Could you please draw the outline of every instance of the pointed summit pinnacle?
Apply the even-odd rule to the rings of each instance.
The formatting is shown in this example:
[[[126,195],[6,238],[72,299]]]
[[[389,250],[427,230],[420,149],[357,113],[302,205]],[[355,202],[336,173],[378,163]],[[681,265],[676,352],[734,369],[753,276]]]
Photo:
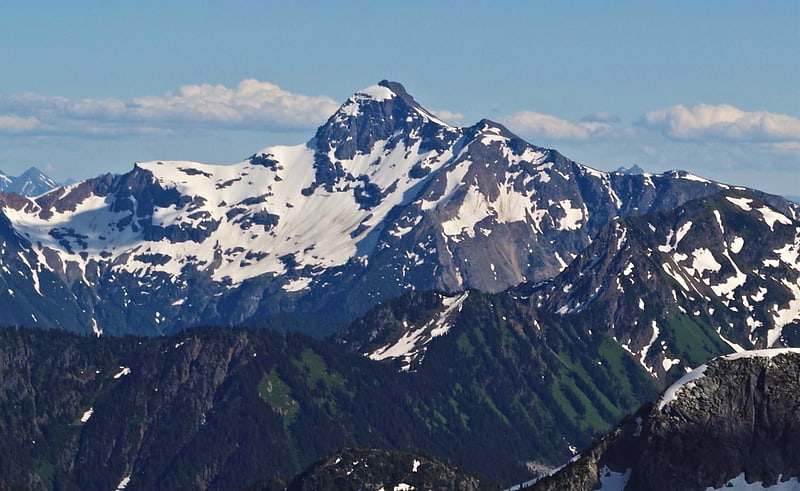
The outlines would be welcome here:
[[[409,136],[415,132],[419,135],[423,126],[434,124],[437,128],[453,129],[421,107],[400,83],[384,80],[379,83],[357,92],[346,101],[317,132],[311,146],[326,155],[333,151],[333,158],[341,160],[352,159],[356,154],[369,154],[377,141],[388,141],[395,135],[402,134]],[[435,132],[425,131],[431,134]]]

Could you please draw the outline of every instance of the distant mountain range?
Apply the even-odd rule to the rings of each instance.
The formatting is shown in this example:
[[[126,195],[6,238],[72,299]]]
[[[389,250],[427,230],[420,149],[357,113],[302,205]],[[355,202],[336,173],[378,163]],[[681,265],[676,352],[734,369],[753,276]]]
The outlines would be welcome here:
[[[268,148],[235,165],[213,166],[189,162],[139,162],[127,175],[106,175],[59,188],[33,199],[1,194],[0,235],[7,245],[3,261],[10,273],[0,272],[0,300],[15,307],[0,314],[0,322],[112,334],[164,334],[202,323],[266,326],[328,335],[380,302],[413,290],[436,289],[450,294],[472,288],[493,293],[527,281],[545,281],[561,271],[615,218],[665,210],[726,190],[743,193],[781,215],[778,226],[797,217],[797,207],[775,196],[716,183],[679,170],[657,175],[601,172],[569,160],[556,151],[532,146],[493,121],[483,120],[466,129],[449,126],[424,109],[397,83],[384,81],[351,96],[306,145]]]

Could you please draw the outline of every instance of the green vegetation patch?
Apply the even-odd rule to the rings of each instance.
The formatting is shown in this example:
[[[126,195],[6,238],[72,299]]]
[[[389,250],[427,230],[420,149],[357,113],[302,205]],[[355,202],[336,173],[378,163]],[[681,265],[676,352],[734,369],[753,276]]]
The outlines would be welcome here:
[[[294,364],[302,375],[307,386],[311,388],[315,388],[321,385],[330,388],[335,387],[339,388],[345,386],[345,379],[340,375],[336,373],[332,374],[328,372],[328,368],[322,357],[311,349],[307,348],[302,351],[299,359],[294,360]]]
[[[732,350],[715,336],[710,336],[708,332],[686,315],[679,314],[668,317],[668,330],[666,334],[669,338],[669,343],[678,353],[685,363],[692,367],[698,366],[719,355],[728,353]]]
[[[273,369],[261,379],[258,385],[258,390],[260,397],[272,407],[274,411],[283,417],[285,427],[293,422],[300,408],[298,402],[291,397],[291,389],[280,377],[276,370]]]
[[[459,352],[467,357],[471,357],[474,356],[475,350],[466,334],[462,333],[457,339],[457,345]]]

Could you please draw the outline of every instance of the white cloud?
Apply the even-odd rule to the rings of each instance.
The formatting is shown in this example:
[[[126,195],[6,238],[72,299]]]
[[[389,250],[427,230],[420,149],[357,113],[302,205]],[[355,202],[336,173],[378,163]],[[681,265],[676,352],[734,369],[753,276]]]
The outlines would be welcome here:
[[[500,120],[511,130],[524,136],[543,138],[574,140],[586,139],[608,134],[612,126],[604,122],[590,121],[575,123],[550,115],[529,111],[520,111]]]
[[[691,107],[680,105],[646,113],[641,122],[644,126],[660,130],[671,138],[681,140],[773,141],[783,141],[800,140],[800,120],[791,116],[763,111],[746,112],[729,105],[713,105],[701,104]]]
[[[21,117],[14,115],[0,115],[0,132],[10,133],[27,132],[42,128],[42,124],[36,117]]]
[[[442,120],[451,124],[459,125],[464,124],[465,120],[465,116],[462,114],[454,112],[444,109],[440,110],[431,110],[430,112]]]
[[[787,141],[783,142],[771,142],[765,144],[777,154],[785,154],[795,156],[800,156],[800,141]]]
[[[186,122],[198,121],[236,126],[259,126],[283,129],[293,129],[310,128],[324,122],[340,105],[328,97],[316,97],[293,93],[282,89],[277,85],[252,79],[247,79],[240,82],[237,88],[233,89],[220,85],[191,85],[182,87],[177,94],[169,93],[161,97],[143,97],[134,99],[129,106],[133,113],[146,120],[170,120]]]
[[[115,99],[73,99],[26,93],[0,96],[0,132],[23,131],[34,132],[42,130],[59,133],[81,133],[89,135],[106,135],[126,133],[138,134],[169,130],[179,126],[210,126],[230,128],[284,130],[309,129],[324,122],[339,106],[335,100],[322,96],[310,96],[289,92],[272,83],[246,78],[233,89],[222,85],[188,85],[162,96],[143,96],[126,101]]]

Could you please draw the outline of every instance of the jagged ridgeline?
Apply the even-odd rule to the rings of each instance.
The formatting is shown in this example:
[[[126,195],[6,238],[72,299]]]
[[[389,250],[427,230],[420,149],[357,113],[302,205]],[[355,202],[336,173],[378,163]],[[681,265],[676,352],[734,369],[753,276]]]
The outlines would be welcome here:
[[[613,218],[667,209],[729,188],[678,170],[659,175],[600,172],[567,159],[556,151],[533,146],[492,121],[484,120],[465,128],[452,127],[425,110],[397,83],[384,81],[351,96],[305,145],[266,148],[239,163],[224,166],[172,161],[138,162],[128,174],[102,176],[59,188],[34,198],[1,193],[0,226],[0,302],[10,307],[0,312],[0,323],[100,333],[158,335],[205,323],[227,326],[244,324],[328,334],[385,300],[412,290],[436,290],[452,293],[472,288],[493,293],[525,281],[542,281],[562,271]],[[779,199],[752,192],[754,198],[768,203],[787,219],[795,220],[797,209],[778,203]]]

